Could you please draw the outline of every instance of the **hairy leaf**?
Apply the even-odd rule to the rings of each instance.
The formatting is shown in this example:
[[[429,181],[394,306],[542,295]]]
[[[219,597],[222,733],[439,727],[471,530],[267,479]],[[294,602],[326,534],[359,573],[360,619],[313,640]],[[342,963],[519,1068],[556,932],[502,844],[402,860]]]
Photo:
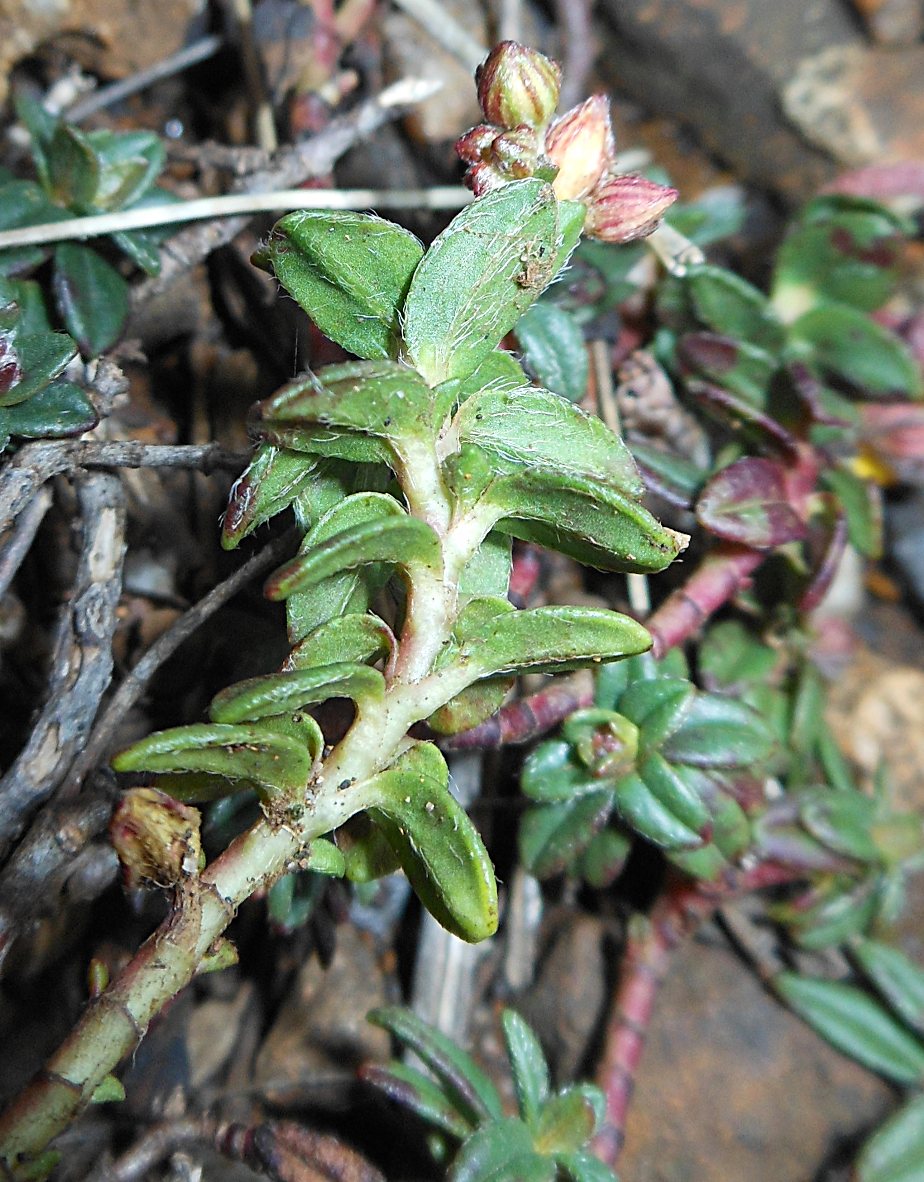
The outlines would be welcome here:
[[[363,700],[383,698],[385,686],[382,674],[366,665],[340,662],[332,664],[283,672],[249,679],[228,687],[213,698],[209,710],[213,722],[235,724],[298,711],[331,698],[349,698],[361,704]]]
[[[402,228],[373,216],[346,211],[305,211],[289,214],[277,222],[266,244],[254,255],[254,261],[272,271],[325,335],[359,357],[371,359],[397,357],[400,339],[399,314],[412,277],[424,253],[418,240]]]
[[[246,779],[273,791],[292,791],[301,789],[307,784],[311,771],[312,757],[303,744],[291,737],[270,732],[255,725],[233,726],[212,723],[174,728],[151,735],[119,753],[112,759],[112,766],[119,772],[205,772],[234,779]]]
[[[434,242],[415,271],[404,307],[404,336],[406,356],[432,386],[471,374],[554,278],[560,241],[556,202],[550,187],[537,180],[522,180],[501,187],[464,209]]]

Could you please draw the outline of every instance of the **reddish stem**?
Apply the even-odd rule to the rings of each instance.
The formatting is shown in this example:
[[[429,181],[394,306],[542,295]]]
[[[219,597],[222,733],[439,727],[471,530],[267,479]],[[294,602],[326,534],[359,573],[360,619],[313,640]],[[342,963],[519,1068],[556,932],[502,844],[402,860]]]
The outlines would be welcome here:
[[[604,1050],[596,1078],[606,1097],[606,1122],[594,1141],[593,1150],[598,1158],[612,1168],[624,1143],[625,1123],[637,1073],[660,986],[665,981],[674,951],[722,904],[760,888],[790,882],[802,876],[803,871],[776,863],[765,863],[746,871],[730,868],[720,882],[700,882],[673,874],[648,916],[636,916],[630,923],[619,982],[610,1011],[604,1038]]]
[[[454,750],[479,749],[495,749],[508,744],[523,744],[548,732],[575,711],[593,705],[593,689],[584,678],[567,678],[555,682],[538,692],[505,705],[493,716],[477,726],[454,736],[442,744],[445,749]]]
[[[697,633],[712,615],[748,585],[753,574],[765,559],[766,554],[741,545],[723,544],[710,553],[684,584],[669,596],[645,623],[653,638],[653,653],[656,658],[662,657],[668,650],[681,644]]]

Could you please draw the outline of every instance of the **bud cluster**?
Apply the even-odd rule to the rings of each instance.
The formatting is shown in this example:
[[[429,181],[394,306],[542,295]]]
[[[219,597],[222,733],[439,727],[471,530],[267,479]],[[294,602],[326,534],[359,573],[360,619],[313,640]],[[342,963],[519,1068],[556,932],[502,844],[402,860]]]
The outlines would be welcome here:
[[[626,243],[651,234],[677,196],[677,191],[641,176],[616,173],[616,155],[608,100],[602,95],[593,96],[553,121],[560,90],[560,68],[540,53],[510,40],[497,45],[476,72],[479,101],[487,122],[470,130],[456,142],[457,153],[469,166],[465,181],[477,196],[516,179],[534,176],[550,180],[558,200],[582,202],[587,208],[586,234],[604,241]]]

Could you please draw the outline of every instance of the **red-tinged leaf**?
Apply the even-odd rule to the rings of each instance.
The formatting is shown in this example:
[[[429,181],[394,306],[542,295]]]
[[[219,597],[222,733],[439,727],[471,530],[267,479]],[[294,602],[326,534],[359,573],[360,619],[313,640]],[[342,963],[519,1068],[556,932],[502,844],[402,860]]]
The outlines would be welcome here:
[[[388,1097],[414,1112],[424,1120],[462,1141],[473,1131],[473,1123],[460,1113],[453,1103],[433,1080],[415,1069],[393,1061],[387,1066],[368,1064],[360,1068],[359,1074],[361,1079],[384,1092]]]
[[[502,1105],[499,1095],[487,1076],[468,1054],[463,1051],[447,1036],[424,1021],[412,1012],[396,1005],[373,1010],[366,1016],[370,1022],[385,1029],[416,1053],[455,1098],[466,1118],[474,1123],[484,1121],[498,1121],[502,1116]]]
[[[74,243],[62,243],[55,249],[53,283],[56,300],[68,330],[77,341],[86,357],[97,356],[116,342],[121,334],[129,313],[128,285],[121,275],[92,248]]]
[[[700,379],[688,379],[686,385],[690,394],[709,413],[719,420],[735,428],[744,426],[750,429],[762,439],[768,440],[787,450],[793,450],[796,445],[796,439],[788,428],[741,396],[717,383]]]
[[[892,1017],[884,1007],[859,988],[840,982],[808,978],[785,971],[774,978],[774,985],[786,1003],[818,1033],[843,1053],[896,1083],[907,1085],[919,1085],[924,1077],[924,1045]]]
[[[685,376],[695,376],[714,381],[757,407],[764,405],[768,387],[778,367],[778,363],[775,357],[743,340],[739,340],[711,333],[691,333],[682,337],[678,343],[678,358]]]
[[[920,403],[866,403],[860,406],[862,439],[865,446],[901,481],[919,486],[924,484],[924,406]]]
[[[848,528],[846,515],[833,511],[827,520],[813,520],[809,532],[809,543],[807,547],[811,564],[811,581],[798,602],[799,612],[809,612],[815,609],[827,593],[839,568],[848,539]]]
[[[758,549],[770,549],[806,537],[806,526],[788,500],[784,473],[780,465],[760,457],[748,457],[732,464],[718,473],[708,482],[697,503],[696,516],[701,525],[722,539]]]

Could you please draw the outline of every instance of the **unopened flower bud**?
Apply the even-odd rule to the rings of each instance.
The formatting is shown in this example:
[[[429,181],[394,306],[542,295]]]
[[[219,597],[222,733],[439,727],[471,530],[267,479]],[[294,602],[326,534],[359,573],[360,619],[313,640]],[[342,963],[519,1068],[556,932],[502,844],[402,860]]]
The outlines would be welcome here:
[[[478,68],[475,75],[479,102],[487,121],[503,128],[514,128],[523,123],[539,129],[545,127],[553,115],[559,99],[561,74],[560,67],[541,53],[513,41],[505,41],[498,44]]]
[[[596,95],[567,112],[553,123],[546,135],[544,152],[559,169],[552,186],[558,200],[579,200],[589,195],[604,175],[613,165],[615,158],[615,144],[611,126],[609,103],[604,95]]]
[[[481,124],[472,128],[457,140],[455,144],[455,151],[461,160],[469,164],[476,164],[483,160],[491,145],[498,134],[498,128],[487,124]]]
[[[609,242],[625,244],[647,236],[655,230],[666,211],[679,195],[676,189],[659,184],[639,175],[612,175],[594,190],[588,208],[584,231],[588,236]]]
[[[183,804],[157,789],[139,788],[127,791],[114,813],[110,826],[110,836],[125,872],[126,885],[131,889],[147,881],[163,886],[173,886],[199,872],[202,858],[199,810]]]
[[[491,145],[486,160],[493,165],[505,176],[511,179],[522,179],[533,175],[538,161],[539,142],[536,132],[525,124],[496,135]]]
[[[505,184],[507,180],[498,170],[489,164],[482,162],[470,167],[466,173],[464,179],[465,183],[475,196],[479,197]]]

